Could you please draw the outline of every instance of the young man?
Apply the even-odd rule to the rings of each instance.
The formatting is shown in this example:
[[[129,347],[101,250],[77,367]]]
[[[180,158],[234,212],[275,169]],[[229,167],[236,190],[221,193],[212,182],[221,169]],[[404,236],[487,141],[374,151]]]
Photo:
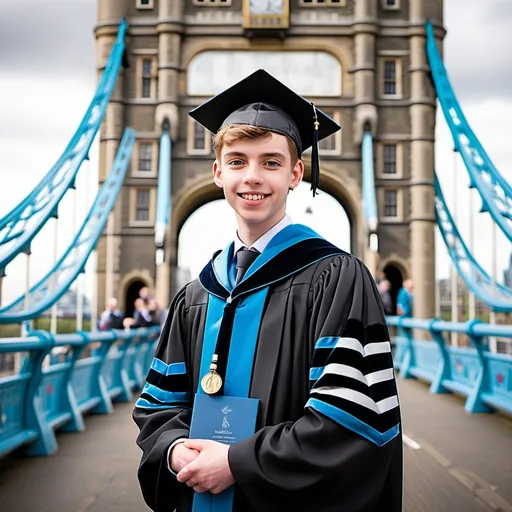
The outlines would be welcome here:
[[[341,128],[308,102],[261,69],[191,112],[191,116],[215,134],[213,176],[237,216],[238,228],[234,242],[212,258],[199,277],[179,292],[171,306],[146,384],[134,410],[134,418],[141,431],[137,441],[143,452],[138,474],[145,501],[156,512],[193,511],[244,512],[302,511],[399,512],[402,506],[402,445],[399,408],[388,334],[378,290],[366,267],[355,257],[333,246],[307,227],[293,224],[285,212],[287,193],[299,185],[305,168],[300,158],[303,151],[312,146],[312,181],[314,193],[318,184],[317,142]],[[191,423],[207,422],[200,405],[208,394],[216,399],[233,397],[258,399],[254,433],[227,445],[210,439],[189,439]],[[229,426],[227,413],[237,414],[224,408],[223,428]]]

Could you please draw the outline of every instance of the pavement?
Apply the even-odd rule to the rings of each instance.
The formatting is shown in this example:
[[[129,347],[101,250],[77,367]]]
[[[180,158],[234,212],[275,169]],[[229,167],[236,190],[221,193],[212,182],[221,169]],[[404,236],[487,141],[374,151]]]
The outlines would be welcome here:
[[[399,394],[402,407],[405,451],[404,512],[484,512],[495,511],[512,512],[512,418],[496,414],[470,415],[464,411],[462,399],[452,395],[431,395],[426,384],[416,381],[399,381]],[[86,431],[79,433],[58,433],[59,451],[51,457],[29,458],[18,452],[0,460],[0,511],[6,512],[148,512],[141,496],[136,475],[140,452],[134,441],[138,431],[131,418],[133,403],[115,405],[113,414],[106,416],[86,416]]]

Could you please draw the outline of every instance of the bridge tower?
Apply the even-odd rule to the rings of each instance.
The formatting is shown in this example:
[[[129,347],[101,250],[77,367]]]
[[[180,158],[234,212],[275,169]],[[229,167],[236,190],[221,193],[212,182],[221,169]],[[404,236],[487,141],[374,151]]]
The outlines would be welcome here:
[[[98,248],[98,304],[103,309],[106,296],[116,296],[129,310],[134,292],[143,284],[151,288],[166,306],[176,287],[175,273],[180,229],[193,211],[209,201],[223,197],[211,181],[211,136],[187,116],[194,106],[262,66],[324,110],[343,126],[342,131],[321,143],[321,188],[339,200],[350,219],[352,252],[367,261],[373,273],[383,272],[397,285],[408,276],[415,281],[415,317],[429,317],[434,315],[434,235],[435,217],[433,199],[435,97],[426,57],[424,23],[429,18],[434,24],[440,45],[443,37],[443,0],[213,0],[98,0],[98,22],[95,28],[98,72],[104,66],[121,17],[128,19],[127,58],[129,65],[118,81],[101,131],[99,177],[102,183],[113,160],[124,126],[136,128],[137,139],[131,164],[122,194]],[[165,264],[156,267],[153,239],[158,175],[159,139],[165,119],[169,123],[172,142],[172,222],[166,237]],[[361,140],[365,129],[370,129],[374,139],[375,180],[379,215],[379,253],[375,260],[369,258],[362,204]]]

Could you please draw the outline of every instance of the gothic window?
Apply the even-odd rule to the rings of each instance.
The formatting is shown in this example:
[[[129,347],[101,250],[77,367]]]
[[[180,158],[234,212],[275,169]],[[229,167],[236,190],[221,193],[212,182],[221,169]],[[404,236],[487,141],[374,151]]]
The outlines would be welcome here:
[[[338,132],[325,138],[320,141],[318,146],[319,150],[319,154],[328,155],[337,155],[341,154],[342,138],[342,130],[339,130]],[[324,112],[336,122],[341,125],[340,117],[341,119],[340,112],[335,110],[326,108],[320,109]]]
[[[381,95],[385,98],[390,98],[397,99],[402,97],[402,74],[401,59],[397,58],[385,58],[380,61],[381,89]]]
[[[304,6],[345,6],[346,0],[301,0],[300,6]]]
[[[136,190],[136,208],[135,221],[149,221],[150,205],[150,189],[142,189],[140,188]]]
[[[384,61],[384,95],[396,95],[396,61]]]
[[[151,96],[151,79],[152,81],[151,72],[152,63],[151,59],[142,59],[142,98],[150,98]]]
[[[154,225],[156,204],[156,188],[148,186],[131,186],[129,189],[129,225],[135,227],[151,227]]]
[[[139,164],[138,168],[139,172],[151,172],[152,168],[152,155],[153,149],[152,144],[148,143],[141,143],[139,146]]]
[[[382,7],[386,10],[398,10],[400,7],[400,0],[382,0]]]
[[[137,57],[136,66],[136,97],[146,99],[156,99],[157,83],[157,57],[152,55],[141,55]]]
[[[139,9],[153,9],[154,7],[154,0],[136,0],[136,8]]]
[[[383,174],[390,175],[396,175],[397,171],[397,144],[386,144],[383,146],[384,156],[384,161]]]
[[[137,140],[134,146],[131,161],[131,175],[134,177],[140,178],[157,177],[157,172],[158,148],[158,144],[156,140]]]
[[[206,6],[230,6],[232,0],[193,0],[193,4],[195,5]]]
[[[189,117],[188,122],[187,152],[190,154],[203,155],[207,155],[211,153],[211,133],[193,119]]]
[[[390,218],[394,218],[398,217],[398,191],[395,189],[385,189],[384,192],[384,217]]]

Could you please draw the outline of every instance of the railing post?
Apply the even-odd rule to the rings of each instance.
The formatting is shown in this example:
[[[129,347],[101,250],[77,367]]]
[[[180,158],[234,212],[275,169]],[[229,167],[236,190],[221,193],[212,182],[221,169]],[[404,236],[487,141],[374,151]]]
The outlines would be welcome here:
[[[135,364],[135,372],[138,381],[139,389],[143,388],[153,357],[153,344],[159,340],[160,331],[152,327],[148,329],[148,334],[140,341],[140,348],[137,354]]]
[[[152,339],[153,334],[149,332],[148,336],[141,339],[138,344],[138,349],[136,354],[134,358],[134,373],[137,383],[138,389],[141,389],[143,387],[145,380],[145,376],[143,368],[143,365],[145,369],[145,364],[147,352],[149,348],[149,340]]]
[[[413,343],[413,338],[412,334],[413,332],[411,328],[403,327],[402,325],[404,318],[400,316],[397,327],[400,331],[401,328],[406,339],[406,349],[400,368],[399,376],[403,379],[416,379],[410,372],[410,368],[415,367],[415,359]]]
[[[466,323],[466,333],[476,349],[480,365],[475,384],[465,403],[465,410],[472,413],[493,412],[493,409],[481,401],[481,395],[484,390],[488,377],[488,364],[484,354],[486,350],[483,341],[483,337],[475,335],[473,328],[475,324],[482,323],[479,319],[474,319]]]
[[[144,384],[145,376],[142,368],[142,364],[145,358],[144,355],[146,353],[148,344],[148,340],[152,338],[153,333],[149,327],[144,334],[137,336],[135,344],[134,342],[135,350],[132,361],[133,367],[131,370],[133,375],[136,382],[136,389],[141,389]]]
[[[128,349],[135,337],[134,333],[130,330],[130,335],[126,339],[118,338],[123,341],[123,342],[120,348],[122,354],[121,359],[119,366],[120,376],[122,388],[122,391],[117,400],[121,402],[129,402],[133,399],[133,394],[131,389],[129,376],[126,370],[125,365],[125,360],[127,356]],[[113,333],[117,336],[115,332]]]
[[[37,432],[37,438],[27,446],[26,451],[28,454],[38,456],[49,455],[55,453],[58,447],[55,433],[46,420],[46,416],[43,409],[42,398],[40,386],[42,381],[42,367],[44,359],[50,352],[54,345],[54,340],[50,333],[43,331],[32,331],[29,335],[38,337],[41,342],[41,349],[32,351],[25,361],[24,369],[33,374],[28,384],[24,407],[26,422],[28,428]]]
[[[69,365],[66,375],[66,392],[65,397],[66,405],[65,403],[66,409],[70,411],[72,418],[70,422],[63,427],[63,431],[70,432],[85,431],[85,425],[82,414],[78,406],[72,384],[72,378],[75,365],[88,341],[86,337],[80,332],[78,333],[83,339],[83,344],[80,346],[71,346],[71,353]]]
[[[439,394],[444,393],[450,393],[450,391],[442,384],[444,380],[449,380],[451,377],[451,369],[448,352],[443,335],[435,329],[435,324],[438,320],[433,318],[429,323],[428,328],[433,340],[437,343],[440,353],[441,359],[437,373],[435,378],[432,382],[430,388],[430,392]]]
[[[102,340],[100,341],[101,345],[98,354],[100,362],[95,368],[96,375],[95,373],[93,380],[96,394],[100,399],[100,403],[91,410],[91,412],[101,414],[108,414],[112,412],[113,406],[108,390],[101,372],[106,356],[111,346],[114,342],[116,338],[112,335],[112,339]],[[80,331],[80,333],[90,343],[92,342],[91,333]]]

